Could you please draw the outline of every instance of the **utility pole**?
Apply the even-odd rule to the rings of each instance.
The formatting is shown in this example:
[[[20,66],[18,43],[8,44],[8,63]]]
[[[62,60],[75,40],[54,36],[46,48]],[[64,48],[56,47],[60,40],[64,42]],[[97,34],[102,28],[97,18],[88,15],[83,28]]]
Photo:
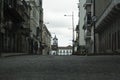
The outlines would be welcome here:
[[[73,33],[73,49],[72,47],[73,51],[73,55],[74,55],[74,51],[75,53],[74,48],[74,42],[75,44],[74,37],[74,12],[72,12],[72,21]]]
[[[75,43],[74,38],[74,12],[72,12],[72,15],[63,15],[66,16],[71,16],[72,18],[72,28],[73,32],[72,39],[73,37],[72,43],[72,47],[73,45],[72,50],[72,52],[73,56],[75,52],[74,49],[74,41]]]

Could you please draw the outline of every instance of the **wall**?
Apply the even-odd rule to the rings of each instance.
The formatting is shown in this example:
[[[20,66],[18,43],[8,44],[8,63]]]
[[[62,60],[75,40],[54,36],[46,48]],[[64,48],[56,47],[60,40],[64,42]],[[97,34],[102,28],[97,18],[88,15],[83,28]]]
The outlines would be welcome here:
[[[43,51],[43,55],[49,55],[50,54],[51,46],[51,35],[46,26],[45,24],[43,27],[42,38],[42,42],[44,45],[43,44],[44,48]]]
[[[84,8],[83,7],[84,3],[85,5],[86,0],[80,0],[79,5],[79,22],[78,22],[80,30],[79,33],[79,39],[80,37],[79,41],[79,45],[85,45],[84,34],[83,26],[84,24],[84,17],[86,12]]]

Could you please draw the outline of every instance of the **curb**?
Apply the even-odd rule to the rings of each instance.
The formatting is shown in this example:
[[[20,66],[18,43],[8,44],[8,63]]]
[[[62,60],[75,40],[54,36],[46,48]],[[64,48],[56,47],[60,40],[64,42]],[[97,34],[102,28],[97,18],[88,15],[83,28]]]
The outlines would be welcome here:
[[[1,57],[8,57],[17,56],[28,55],[28,53],[3,53],[2,52]]]

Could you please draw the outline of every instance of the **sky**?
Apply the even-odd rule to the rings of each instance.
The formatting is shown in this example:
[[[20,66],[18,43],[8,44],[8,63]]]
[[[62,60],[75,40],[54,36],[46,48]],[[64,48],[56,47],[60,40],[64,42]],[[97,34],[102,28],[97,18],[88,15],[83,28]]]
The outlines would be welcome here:
[[[53,38],[56,35],[58,39],[58,46],[65,46],[72,45],[72,33],[73,35],[72,30],[72,17],[70,16],[63,16],[66,15],[72,15],[72,12],[74,12],[74,26],[75,28],[78,23],[78,0],[43,0],[43,4],[44,20],[44,25],[45,23]]]

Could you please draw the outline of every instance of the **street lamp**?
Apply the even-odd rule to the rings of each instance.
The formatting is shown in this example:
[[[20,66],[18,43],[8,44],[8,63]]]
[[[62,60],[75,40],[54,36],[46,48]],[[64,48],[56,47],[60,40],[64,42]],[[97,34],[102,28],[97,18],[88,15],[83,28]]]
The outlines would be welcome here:
[[[74,12],[72,12],[72,15],[65,15],[63,16],[68,16],[72,17],[72,22],[73,34],[72,39],[73,37],[72,43],[73,47],[72,50],[73,52],[72,53],[74,54]]]

